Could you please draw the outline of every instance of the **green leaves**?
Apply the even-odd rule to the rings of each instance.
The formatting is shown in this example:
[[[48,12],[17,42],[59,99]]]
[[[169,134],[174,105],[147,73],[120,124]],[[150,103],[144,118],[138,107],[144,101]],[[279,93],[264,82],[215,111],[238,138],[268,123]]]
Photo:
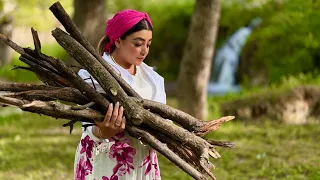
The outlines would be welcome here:
[[[282,76],[296,75],[300,73],[307,73],[315,70],[315,57],[317,55],[315,50],[319,48],[320,42],[320,34],[318,30],[320,27],[320,23],[318,19],[320,18],[319,7],[319,3],[311,0],[292,0],[288,1],[284,1],[282,4],[269,3],[264,6],[261,12],[263,23],[262,27],[255,31],[249,40],[243,51],[243,55],[252,54],[249,58],[253,64],[260,64],[255,71],[260,71],[260,67],[266,67],[266,79],[270,82],[279,82]],[[253,50],[250,44],[256,44],[256,49]],[[263,9],[265,9],[267,13],[264,13]]]
[[[50,31],[55,24],[54,23],[56,22],[55,18],[50,11],[49,8],[56,0],[27,0],[29,1],[21,0],[12,0],[4,1],[0,1],[6,3],[11,3],[9,4],[15,7],[15,8],[12,14],[14,21],[15,26],[24,26],[29,28],[32,27],[40,31]],[[73,11],[73,5],[72,7],[73,0],[63,0],[65,1],[61,1],[61,3],[69,13]]]

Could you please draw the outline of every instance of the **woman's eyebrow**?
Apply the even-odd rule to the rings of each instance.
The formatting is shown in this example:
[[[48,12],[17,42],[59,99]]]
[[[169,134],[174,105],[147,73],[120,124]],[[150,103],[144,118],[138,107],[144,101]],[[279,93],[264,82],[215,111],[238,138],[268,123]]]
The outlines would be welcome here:
[[[132,40],[135,40],[146,41],[146,40],[140,37],[135,38]],[[148,40],[151,41],[152,41],[152,39]]]

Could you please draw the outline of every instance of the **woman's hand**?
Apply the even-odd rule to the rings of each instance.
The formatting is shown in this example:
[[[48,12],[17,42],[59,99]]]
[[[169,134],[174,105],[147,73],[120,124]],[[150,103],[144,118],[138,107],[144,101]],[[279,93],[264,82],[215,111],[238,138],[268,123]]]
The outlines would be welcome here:
[[[124,115],[123,114],[124,109],[123,109],[122,105],[121,108],[118,101],[113,108],[113,103],[109,104],[108,110],[106,114],[103,122],[101,122],[95,121],[97,127],[93,131],[95,136],[99,137],[100,138],[106,138],[104,139],[110,138],[117,134],[117,133],[122,132],[125,128],[126,120]]]

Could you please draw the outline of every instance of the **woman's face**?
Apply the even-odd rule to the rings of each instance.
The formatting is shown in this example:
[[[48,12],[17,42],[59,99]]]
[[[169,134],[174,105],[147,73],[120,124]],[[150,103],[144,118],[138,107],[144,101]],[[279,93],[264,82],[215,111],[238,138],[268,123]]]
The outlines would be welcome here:
[[[142,30],[136,32],[129,35],[124,39],[120,39],[116,41],[116,45],[118,50],[118,54],[120,58],[119,60],[121,64],[125,65],[125,66],[129,67],[133,65],[140,65],[146,57],[148,54],[152,39],[152,31],[150,30]]]

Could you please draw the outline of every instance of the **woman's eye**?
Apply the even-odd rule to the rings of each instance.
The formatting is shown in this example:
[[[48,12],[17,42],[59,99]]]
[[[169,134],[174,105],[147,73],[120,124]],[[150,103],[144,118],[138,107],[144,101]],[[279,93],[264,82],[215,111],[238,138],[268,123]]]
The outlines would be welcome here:
[[[135,44],[136,47],[142,46],[142,44]]]

